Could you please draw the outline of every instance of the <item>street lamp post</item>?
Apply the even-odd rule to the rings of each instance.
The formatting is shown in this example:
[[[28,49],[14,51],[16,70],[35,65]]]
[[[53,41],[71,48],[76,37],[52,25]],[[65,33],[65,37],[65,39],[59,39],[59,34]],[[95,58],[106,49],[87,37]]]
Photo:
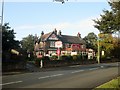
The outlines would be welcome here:
[[[1,6],[2,9],[1,14],[0,18],[1,16],[1,22],[0,27],[1,25],[1,32],[2,30],[3,21],[3,17],[4,5],[4,0],[0,1],[2,2],[2,8]]]

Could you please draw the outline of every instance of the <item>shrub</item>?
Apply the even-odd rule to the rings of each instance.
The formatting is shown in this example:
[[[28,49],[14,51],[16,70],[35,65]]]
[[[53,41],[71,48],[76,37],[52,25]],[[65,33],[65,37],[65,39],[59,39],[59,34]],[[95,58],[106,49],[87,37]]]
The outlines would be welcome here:
[[[77,60],[78,59],[77,55],[73,55],[72,58],[73,56],[73,60]]]
[[[68,56],[64,56],[66,55],[62,56],[62,60],[68,60]]]
[[[69,55],[68,58],[69,61],[72,61],[73,59],[73,57]]]
[[[58,60],[58,56],[54,55],[51,57],[50,56],[50,60]]]
[[[50,58],[48,56],[44,56],[43,59],[45,61],[50,61]]]
[[[77,55],[77,59],[79,60],[82,60],[82,55]]]

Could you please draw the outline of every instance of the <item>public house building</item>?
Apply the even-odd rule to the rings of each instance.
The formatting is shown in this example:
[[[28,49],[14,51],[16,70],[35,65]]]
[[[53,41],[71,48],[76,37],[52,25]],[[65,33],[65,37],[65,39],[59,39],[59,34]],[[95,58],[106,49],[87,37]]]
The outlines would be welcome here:
[[[38,57],[42,55],[49,55],[47,56],[56,55],[59,48],[60,51],[60,55],[69,55],[67,54],[72,55],[77,54],[83,52],[87,51],[86,50],[86,46],[85,41],[81,38],[81,34],[79,32],[76,36],[64,35],[62,33],[60,29],[57,33],[57,31],[55,28],[55,30],[49,33],[45,34],[44,34],[43,30],[40,37],[40,38],[35,41],[35,46],[34,51],[35,49],[36,54]],[[62,42],[57,44],[60,44],[60,48],[59,45],[57,48],[56,43],[57,42],[59,42],[57,41]]]

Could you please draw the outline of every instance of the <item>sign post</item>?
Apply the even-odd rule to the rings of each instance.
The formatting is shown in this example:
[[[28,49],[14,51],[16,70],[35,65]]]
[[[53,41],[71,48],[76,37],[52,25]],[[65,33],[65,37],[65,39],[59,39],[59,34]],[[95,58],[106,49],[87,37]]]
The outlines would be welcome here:
[[[57,49],[58,61],[60,58],[60,48]]]
[[[60,51],[61,53],[60,48],[62,48],[62,42],[60,41],[56,41],[55,43],[55,47],[59,49],[57,49],[58,61],[60,58]]]

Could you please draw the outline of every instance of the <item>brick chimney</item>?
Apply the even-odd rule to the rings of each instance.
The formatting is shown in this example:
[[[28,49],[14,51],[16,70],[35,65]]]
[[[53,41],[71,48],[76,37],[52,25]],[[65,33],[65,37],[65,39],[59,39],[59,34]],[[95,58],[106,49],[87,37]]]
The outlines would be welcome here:
[[[57,36],[57,29],[55,27],[54,31]]]
[[[41,36],[45,35],[44,34],[43,30],[41,33]]]
[[[77,37],[81,38],[81,35],[78,31]]]
[[[58,35],[62,36],[60,35],[62,34],[61,30],[59,30]]]

